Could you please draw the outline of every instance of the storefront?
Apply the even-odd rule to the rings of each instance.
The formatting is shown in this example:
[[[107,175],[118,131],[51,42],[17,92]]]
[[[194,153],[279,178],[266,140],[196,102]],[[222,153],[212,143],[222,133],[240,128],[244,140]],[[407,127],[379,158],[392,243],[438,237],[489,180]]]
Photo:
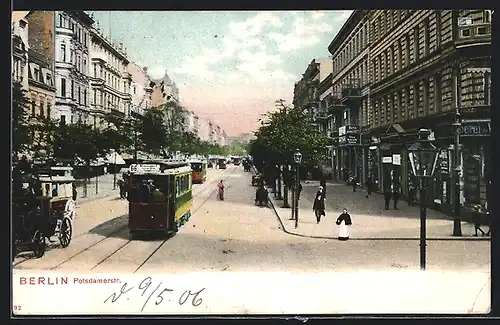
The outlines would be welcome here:
[[[363,157],[362,157],[359,126],[351,125],[339,127],[338,150],[339,156],[340,178],[341,180],[346,181],[350,174],[359,178],[361,176],[361,172],[363,165]]]

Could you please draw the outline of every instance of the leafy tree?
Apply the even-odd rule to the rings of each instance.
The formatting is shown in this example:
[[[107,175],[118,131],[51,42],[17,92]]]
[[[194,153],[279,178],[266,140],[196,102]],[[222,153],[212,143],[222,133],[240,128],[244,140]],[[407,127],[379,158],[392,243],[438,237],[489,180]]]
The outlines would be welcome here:
[[[28,150],[33,137],[33,131],[29,123],[29,105],[30,103],[25,91],[22,87],[21,83],[15,82],[12,89],[12,150],[14,155],[16,156],[23,152]]]
[[[303,115],[299,110],[293,109],[288,109],[268,114],[268,122],[264,123],[255,134],[256,138],[251,143],[250,148],[250,152],[253,157],[261,163],[267,163],[280,165],[291,164],[293,161],[293,155],[297,148],[300,150],[303,156],[302,164],[305,166],[313,166],[318,164],[322,157],[327,141],[326,137],[318,132]]]
[[[180,151],[184,151],[183,145],[183,141],[185,130],[186,118],[187,110],[176,101],[170,101],[160,107],[163,112],[165,117],[166,133],[167,137],[166,138],[167,149],[172,152],[179,150]]]
[[[140,125],[140,137],[142,150],[147,153],[152,154],[159,154],[163,152],[166,148],[168,133],[167,125],[165,124],[164,115],[164,111],[158,108],[151,108],[146,111]]]

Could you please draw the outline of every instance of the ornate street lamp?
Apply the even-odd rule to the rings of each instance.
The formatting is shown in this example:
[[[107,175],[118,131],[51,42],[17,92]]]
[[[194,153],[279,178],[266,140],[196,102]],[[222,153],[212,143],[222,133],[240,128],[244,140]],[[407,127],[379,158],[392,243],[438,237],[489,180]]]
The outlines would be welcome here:
[[[460,151],[460,140],[461,118],[460,112],[458,106],[455,113],[455,119],[452,125],[455,133],[454,136],[453,177],[454,182],[453,187],[453,197],[452,195],[453,203],[453,236],[462,236],[461,222],[460,217]]]
[[[420,129],[418,135],[418,142],[414,143],[408,150],[409,159],[410,161],[413,174],[418,179],[420,184],[419,188],[420,192],[420,266],[421,270],[425,270],[426,266],[426,210],[427,188],[427,180],[433,176],[438,158],[438,150],[429,140],[430,131],[427,129]]]
[[[299,150],[300,149],[296,149],[296,151],[294,154],[294,160],[296,168],[295,197],[295,228],[299,227],[298,226],[299,196],[300,181],[299,174],[299,169],[302,159],[302,155]]]

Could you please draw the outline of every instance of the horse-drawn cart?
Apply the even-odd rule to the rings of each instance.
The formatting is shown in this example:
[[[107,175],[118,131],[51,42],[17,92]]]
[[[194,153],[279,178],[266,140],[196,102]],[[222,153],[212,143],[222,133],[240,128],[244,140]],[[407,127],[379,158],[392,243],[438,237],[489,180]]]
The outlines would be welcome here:
[[[13,207],[14,228],[13,241],[13,259],[17,252],[16,246],[20,244],[30,246],[34,253],[35,257],[43,257],[45,250],[45,238],[52,242],[52,237],[57,237],[62,248],[67,247],[71,242],[73,230],[73,222],[76,216],[76,192],[74,188],[74,178],[72,174],[72,167],[54,166],[37,171],[30,175],[23,175],[20,179],[22,183],[14,198]]]

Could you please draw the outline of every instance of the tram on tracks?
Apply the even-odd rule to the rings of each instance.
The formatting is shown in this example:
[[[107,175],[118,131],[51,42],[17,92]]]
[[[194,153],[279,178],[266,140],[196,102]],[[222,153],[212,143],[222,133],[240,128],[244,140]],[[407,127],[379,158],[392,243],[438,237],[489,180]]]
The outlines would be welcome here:
[[[132,238],[136,238],[143,233],[157,231],[173,234],[177,233],[180,227],[187,223],[191,216],[192,202],[192,170],[188,161],[182,160],[168,159],[170,160],[159,160],[145,161],[140,164],[134,164],[129,166],[129,193],[127,197],[129,205],[129,214],[128,227]]]
[[[189,161],[191,169],[192,169],[192,182],[195,183],[202,183],[206,181],[207,173],[207,161],[205,160],[197,159],[193,159]]]

